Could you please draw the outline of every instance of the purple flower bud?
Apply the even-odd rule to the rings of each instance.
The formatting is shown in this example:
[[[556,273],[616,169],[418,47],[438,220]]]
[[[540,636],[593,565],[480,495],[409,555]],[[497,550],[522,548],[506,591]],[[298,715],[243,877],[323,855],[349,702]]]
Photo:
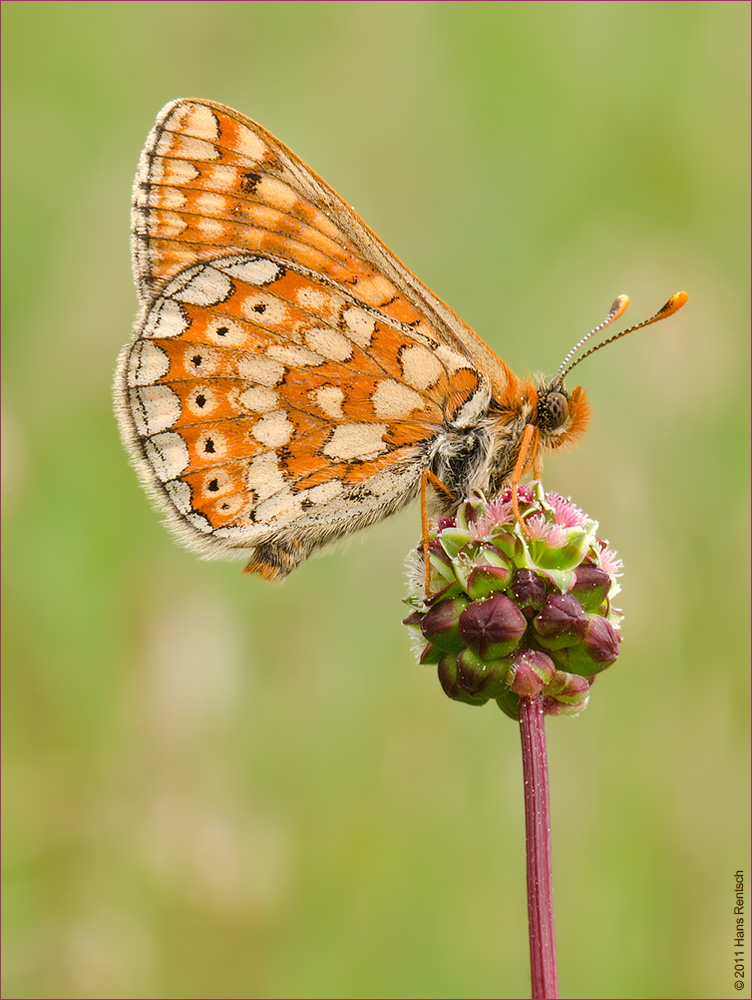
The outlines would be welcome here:
[[[605,618],[597,615],[590,615],[587,633],[583,642],[570,648],[558,650],[555,655],[558,663],[568,671],[586,677],[591,677],[612,664],[617,659],[621,637]]]
[[[421,629],[425,638],[434,645],[447,652],[458,652],[465,644],[460,635],[458,625],[461,614],[468,606],[468,599],[464,597],[449,598],[434,604],[424,615],[421,624]]]
[[[563,703],[580,704],[589,695],[590,681],[585,677],[562,671],[556,671],[546,686],[546,695]]]
[[[592,613],[589,617],[589,627],[583,645],[595,662],[606,666],[614,662],[618,655],[621,637],[607,619]]]
[[[578,644],[585,636],[588,626],[588,616],[577,599],[570,594],[555,594],[548,598],[544,606],[532,622],[540,643],[545,649],[558,650]]]
[[[444,692],[452,699],[473,705],[483,705],[488,701],[488,697],[481,695],[475,696],[465,691],[458,680],[457,669],[457,657],[452,654],[446,654],[440,661],[438,665],[438,677]]]
[[[539,694],[554,675],[555,671],[554,663],[548,655],[540,651],[530,650],[515,657],[507,676],[507,683],[512,692],[522,697],[533,697]]]
[[[472,602],[459,616],[459,634],[470,649],[483,659],[494,659],[505,656],[513,652],[525,631],[527,623],[525,618],[513,602],[502,594],[497,593],[484,600]]]
[[[586,611],[593,612],[600,608],[607,596],[612,584],[610,576],[602,569],[594,565],[584,564],[575,570],[575,584],[570,592],[578,599]]]
[[[591,685],[587,678],[573,674],[557,671],[546,688],[544,700],[544,715],[577,715],[587,707]]]
[[[546,598],[546,589],[544,581],[530,569],[519,569],[515,573],[508,592],[527,619],[531,619],[542,607]]]
[[[590,677],[606,668],[615,661],[618,655],[621,636],[605,618],[597,615],[590,615],[587,633],[584,640],[580,645],[567,649],[563,649],[557,652],[557,659],[567,670],[585,677]]]
[[[482,696],[486,699],[500,695],[504,689],[506,679],[510,666],[510,658],[503,658],[492,660],[483,660],[468,649],[464,649],[456,657],[456,675],[458,684],[467,693],[473,696]]]

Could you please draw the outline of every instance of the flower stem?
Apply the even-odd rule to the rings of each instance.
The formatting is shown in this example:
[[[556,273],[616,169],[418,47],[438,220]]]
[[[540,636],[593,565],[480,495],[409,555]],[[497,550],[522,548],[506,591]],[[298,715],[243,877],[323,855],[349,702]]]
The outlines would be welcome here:
[[[558,990],[552,893],[549,790],[543,706],[542,697],[520,697],[519,713],[523,766],[526,833],[527,881],[532,996],[533,1000],[557,1000]]]

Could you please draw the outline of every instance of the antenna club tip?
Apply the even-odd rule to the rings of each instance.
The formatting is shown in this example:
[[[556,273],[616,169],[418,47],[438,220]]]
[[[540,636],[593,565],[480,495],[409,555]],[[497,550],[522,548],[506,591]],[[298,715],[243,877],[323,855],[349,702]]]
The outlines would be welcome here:
[[[610,322],[612,322],[616,319],[621,316],[628,306],[630,301],[629,296],[625,294],[621,294],[614,300],[609,314]]]
[[[688,300],[688,294],[684,291],[679,291],[671,297],[660,312],[662,317],[666,317],[673,314],[685,305]]]

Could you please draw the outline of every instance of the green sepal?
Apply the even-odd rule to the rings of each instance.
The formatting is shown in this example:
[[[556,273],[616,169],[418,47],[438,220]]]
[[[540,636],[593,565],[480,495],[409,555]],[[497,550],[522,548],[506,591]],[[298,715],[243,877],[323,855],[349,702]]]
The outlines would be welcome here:
[[[468,530],[458,527],[444,528],[438,537],[438,541],[446,554],[450,559],[454,559],[458,554],[470,541],[470,536]]]

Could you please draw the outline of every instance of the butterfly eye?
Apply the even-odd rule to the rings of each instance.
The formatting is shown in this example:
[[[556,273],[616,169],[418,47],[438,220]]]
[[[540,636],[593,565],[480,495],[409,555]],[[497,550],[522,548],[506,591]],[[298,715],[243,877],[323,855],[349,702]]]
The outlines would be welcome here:
[[[542,431],[553,431],[562,427],[566,422],[569,416],[569,404],[567,396],[558,391],[542,392],[538,397],[537,410],[537,423]]]

